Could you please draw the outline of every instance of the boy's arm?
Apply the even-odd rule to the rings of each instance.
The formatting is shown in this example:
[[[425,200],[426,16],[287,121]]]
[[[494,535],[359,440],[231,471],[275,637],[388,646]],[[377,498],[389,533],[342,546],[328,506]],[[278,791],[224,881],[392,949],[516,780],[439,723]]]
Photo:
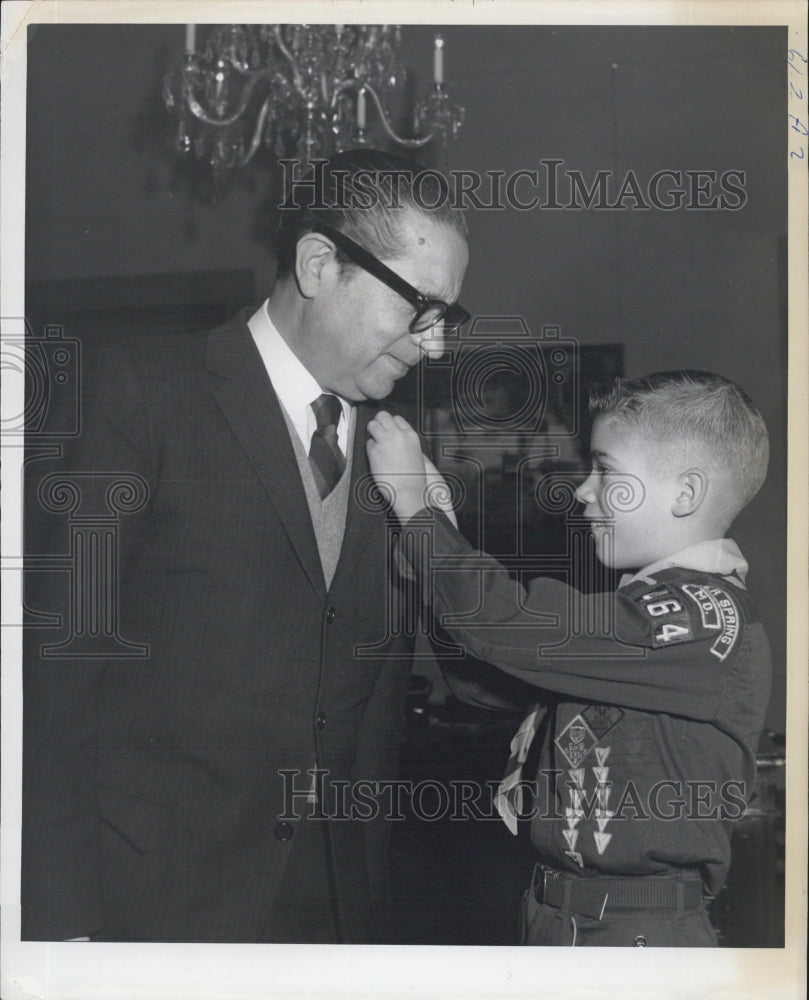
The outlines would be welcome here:
[[[554,579],[536,578],[526,587],[511,578],[505,568],[490,556],[474,550],[440,513],[423,508],[404,525],[400,543],[420,581],[424,601],[432,603],[436,623],[469,653],[532,685],[560,694],[650,711],[660,711],[708,721],[717,716],[733,654],[722,660],[710,650],[721,633],[702,628],[697,607],[687,620],[680,614],[677,625],[667,617],[669,592],[654,600],[655,584],[639,584],[625,591],[586,595]],[[730,587],[724,597],[733,602]],[[736,621],[742,620],[737,606]]]
[[[453,528],[457,528],[457,521],[451,503],[451,493],[442,475],[422,452],[419,437],[404,418],[382,411],[368,424],[369,438],[367,446],[370,467],[380,488],[403,523],[427,504],[443,511]],[[533,690],[529,685],[505,674],[490,663],[468,657],[460,661],[442,655],[442,649],[452,639],[441,635],[441,641],[433,644],[434,654],[452,694],[465,703],[497,711],[512,712],[522,711]],[[416,577],[413,570],[397,546],[394,556],[399,574],[411,580]]]
[[[379,485],[386,489],[403,527],[399,540],[398,561],[407,563],[420,582],[423,601],[432,604],[435,622],[471,655],[535,686],[570,697],[615,704],[648,711],[663,711],[708,722],[720,714],[723,690],[739,649],[738,632],[743,616],[729,585],[718,598],[730,605],[725,622],[737,622],[736,637],[726,650],[716,644],[726,632],[705,625],[696,601],[662,586],[642,583],[613,593],[584,594],[554,579],[536,578],[526,587],[511,578],[503,566],[487,554],[475,551],[440,512],[426,506],[425,483],[419,438],[403,418],[382,412],[369,425],[368,461]]]

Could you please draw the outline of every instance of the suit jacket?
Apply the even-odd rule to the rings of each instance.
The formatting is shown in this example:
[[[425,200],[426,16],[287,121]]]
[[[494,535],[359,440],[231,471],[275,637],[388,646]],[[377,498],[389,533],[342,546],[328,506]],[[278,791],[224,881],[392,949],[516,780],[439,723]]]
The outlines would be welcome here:
[[[303,794],[315,764],[326,772],[320,803],[329,815],[330,782],[382,781],[395,773],[412,648],[391,617],[399,599],[388,555],[389,516],[367,496],[365,441],[371,406],[358,407],[349,504],[340,562],[327,593],[298,467],[279,405],[245,322],[248,311],[208,334],[147,338],[101,349],[83,368],[82,431],[58,462],[34,455],[28,465],[26,552],[47,557],[28,566],[26,600],[30,612],[62,615],[61,626],[26,631],[24,699],[23,938],[53,940],[98,933],[112,940],[252,941],[260,935],[304,819],[293,818],[312,809]],[[367,941],[369,909],[385,905],[386,825],[380,811],[365,809],[362,817],[325,823],[339,930],[342,941]]]

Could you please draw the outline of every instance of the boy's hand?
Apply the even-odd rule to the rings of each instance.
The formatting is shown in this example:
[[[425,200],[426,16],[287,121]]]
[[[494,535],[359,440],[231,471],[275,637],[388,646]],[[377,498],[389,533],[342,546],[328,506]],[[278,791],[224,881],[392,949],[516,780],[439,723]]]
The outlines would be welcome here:
[[[405,522],[425,506],[425,495],[427,480],[419,437],[406,420],[399,416],[394,416],[381,410],[368,425],[369,439],[367,443],[367,452],[371,471],[376,481],[387,493],[390,488],[392,505],[401,522]]]

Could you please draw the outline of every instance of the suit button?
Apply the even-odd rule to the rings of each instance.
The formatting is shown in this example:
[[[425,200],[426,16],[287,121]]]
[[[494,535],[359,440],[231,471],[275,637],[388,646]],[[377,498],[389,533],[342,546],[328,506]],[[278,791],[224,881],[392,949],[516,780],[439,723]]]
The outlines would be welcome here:
[[[336,610],[334,607],[330,607],[327,612],[326,619],[327,623],[331,624],[335,620],[336,616]]]
[[[293,828],[289,822],[278,822],[274,829],[274,835],[277,840],[284,842],[292,839],[294,832]]]
[[[322,730],[326,725],[326,716],[323,712],[319,712],[316,717],[316,725],[318,729]]]

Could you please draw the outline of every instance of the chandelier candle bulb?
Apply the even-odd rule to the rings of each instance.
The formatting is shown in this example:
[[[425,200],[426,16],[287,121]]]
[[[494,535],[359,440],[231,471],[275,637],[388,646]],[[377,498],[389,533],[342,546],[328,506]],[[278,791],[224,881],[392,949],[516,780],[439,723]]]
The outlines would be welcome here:
[[[443,63],[444,49],[443,51],[444,42],[441,35],[436,35],[434,41],[434,80],[436,84],[441,85],[444,81],[444,67]]]
[[[185,51],[190,54],[195,52],[195,48],[196,28],[195,24],[187,24],[185,28]]]

